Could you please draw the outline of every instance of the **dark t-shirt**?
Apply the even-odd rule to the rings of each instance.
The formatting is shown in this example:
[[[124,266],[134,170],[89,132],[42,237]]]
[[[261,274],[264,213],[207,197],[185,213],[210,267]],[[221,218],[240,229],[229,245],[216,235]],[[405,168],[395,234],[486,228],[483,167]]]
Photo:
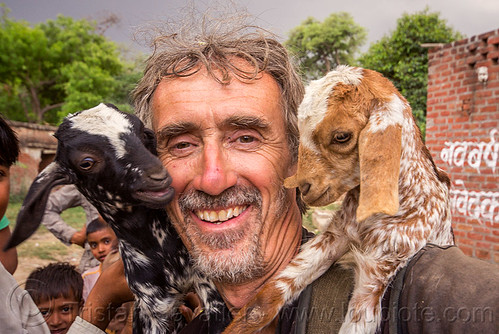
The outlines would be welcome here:
[[[382,322],[377,333],[496,333],[499,326],[499,266],[466,256],[455,246],[441,247],[429,244],[414,256],[406,267],[400,270],[385,293],[382,303]],[[304,290],[296,301],[281,310],[276,334],[295,334],[336,333],[340,328],[348,307],[349,296],[353,288],[354,278],[353,271],[334,264],[327,272]],[[201,314],[185,327],[181,333],[213,333],[212,328],[225,328],[233,318],[227,308],[222,316],[209,320]],[[311,233],[304,231],[303,242],[314,236]]]
[[[208,319],[205,314],[202,313],[185,326],[180,333],[181,334],[217,333],[216,328],[224,328],[229,325],[232,320],[232,316],[228,308],[224,308],[223,314]],[[302,298],[301,296],[290,305],[284,307],[279,314],[279,322],[276,334],[286,334],[293,333],[296,325],[298,306]],[[302,238],[301,243],[304,243],[315,235],[303,228],[302,233]]]

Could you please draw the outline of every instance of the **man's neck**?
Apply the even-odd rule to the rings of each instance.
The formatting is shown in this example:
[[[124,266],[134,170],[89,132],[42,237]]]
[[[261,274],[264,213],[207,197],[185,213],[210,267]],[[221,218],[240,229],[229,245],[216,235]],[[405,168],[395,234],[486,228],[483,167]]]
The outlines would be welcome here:
[[[276,253],[267,264],[264,276],[256,278],[240,283],[217,282],[216,285],[218,290],[232,314],[234,314],[251,300],[263,286],[267,282],[273,278],[282,270],[286,267],[299,250],[302,237],[301,216],[299,212],[289,213],[289,228],[284,232],[282,244],[275,248]]]

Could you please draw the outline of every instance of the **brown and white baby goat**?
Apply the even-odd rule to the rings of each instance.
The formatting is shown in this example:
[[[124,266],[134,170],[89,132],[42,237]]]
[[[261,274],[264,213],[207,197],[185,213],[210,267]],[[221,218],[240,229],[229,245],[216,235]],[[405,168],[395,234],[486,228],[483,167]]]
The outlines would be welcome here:
[[[394,276],[425,244],[449,245],[454,243],[449,202],[449,177],[436,167],[415,123],[410,106],[389,80],[374,71],[346,66],[340,66],[324,77],[309,84],[299,111],[300,146],[297,174],[285,180],[286,187],[299,187],[306,203],[313,206],[323,206],[333,202],[346,193],[341,209],[335,213],[327,230],[303,245],[301,251],[276,279],[267,283],[253,300],[241,310],[227,329],[227,333],[253,333],[270,323],[283,305],[298,297],[303,289],[326,271],[331,264],[348,252],[352,253],[356,265],[355,286],[340,333],[374,333],[381,322],[381,302],[384,292]]]

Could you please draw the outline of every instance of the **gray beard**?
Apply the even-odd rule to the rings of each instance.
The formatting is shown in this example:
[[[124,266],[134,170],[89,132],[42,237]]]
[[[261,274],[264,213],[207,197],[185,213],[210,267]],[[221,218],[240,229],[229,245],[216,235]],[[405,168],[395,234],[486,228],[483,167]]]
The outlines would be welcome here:
[[[179,205],[184,217],[186,224],[184,233],[191,241],[193,247],[191,254],[195,264],[205,275],[214,280],[229,283],[239,283],[263,276],[264,270],[264,260],[260,245],[259,237],[263,227],[261,220],[261,206],[262,200],[260,192],[254,187],[231,187],[216,197],[195,190],[182,194],[179,199]],[[191,221],[190,213],[196,210],[235,206],[238,205],[251,205],[259,212],[255,220],[250,222],[240,229],[225,234],[204,234],[199,231],[196,224]],[[251,240],[246,249],[239,249],[235,253],[226,251],[242,240]],[[202,244],[207,245],[212,251],[208,252],[202,251],[202,247],[192,242],[192,240],[200,240]]]
[[[258,236],[254,235],[252,237],[253,241],[250,243],[250,247],[246,249],[222,255],[216,253],[210,253],[202,252],[195,246],[192,253],[193,260],[196,266],[211,279],[218,281],[232,284],[236,284],[252,280],[264,275],[263,256],[260,250]],[[219,242],[220,240],[214,241]]]
[[[260,238],[264,225],[261,212],[262,202],[261,194],[257,188],[251,187],[233,186],[217,196],[212,196],[200,191],[192,190],[182,194],[179,198],[179,205],[185,219],[184,233],[191,242],[192,246],[191,255],[195,264],[205,275],[214,280],[231,284],[236,284],[248,281],[261,277],[265,274],[264,260]],[[213,209],[238,205],[252,205],[258,213],[255,219],[236,231],[222,234],[202,234],[190,217],[191,212],[196,210]],[[278,193],[275,200],[277,212],[287,212],[286,191],[283,186]],[[231,246],[242,240],[250,240],[247,247],[233,252],[226,252]],[[203,251],[193,240],[198,240],[213,250],[209,252]]]

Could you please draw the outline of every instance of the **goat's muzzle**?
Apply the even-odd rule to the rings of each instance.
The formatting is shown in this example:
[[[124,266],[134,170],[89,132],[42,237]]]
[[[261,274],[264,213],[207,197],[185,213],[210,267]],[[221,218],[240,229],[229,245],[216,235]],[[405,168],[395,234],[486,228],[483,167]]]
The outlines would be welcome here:
[[[160,170],[160,171],[144,176],[144,183],[142,187],[131,194],[133,198],[139,201],[144,205],[151,208],[163,208],[173,199],[174,193],[174,189],[170,185],[172,181],[171,177],[165,169]]]

